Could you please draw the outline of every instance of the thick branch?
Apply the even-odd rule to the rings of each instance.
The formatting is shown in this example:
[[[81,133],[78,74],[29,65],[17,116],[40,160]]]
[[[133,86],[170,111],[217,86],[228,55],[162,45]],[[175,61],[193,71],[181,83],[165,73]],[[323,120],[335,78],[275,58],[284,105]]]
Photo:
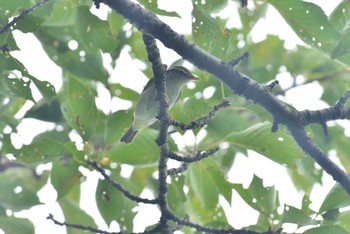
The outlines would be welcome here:
[[[169,126],[168,106],[166,94],[166,88],[165,69],[161,61],[159,51],[156,45],[155,39],[147,34],[143,34],[143,39],[145,44],[149,59],[152,64],[152,67],[154,75],[154,81],[156,89],[156,99],[159,103],[158,118],[160,122],[160,128],[159,135],[157,139],[157,143],[160,148],[160,158],[158,164],[158,184],[159,192],[157,200],[160,207],[161,212],[161,216],[160,220],[159,225],[161,229],[162,233],[168,233],[168,220],[165,214],[169,211],[167,200],[167,184],[166,180],[167,176],[167,164],[169,152],[168,146],[166,141],[167,137],[167,133]]]
[[[345,173],[323,153],[320,149],[307,135],[303,129],[290,127],[290,129],[288,125],[289,130],[296,141],[299,145],[304,151],[306,153],[312,156],[313,159],[328,173],[332,176],[334,180],[341,184],[348,194],[350,194],[350,190],[349,175]]]
[[[326,154],[319,149],[307,136],[303,128],[303,124],[299,117],[298,112],[290,110],[287,106],[267,91],[264,86],[260,85],[246,76],[233,69],[230,63],[224,62],[215,57],[210,55],[192,43],[187,42],[184,37],[179,35],[168,26],[161,21],[153,14],[128,0],[104,0],[103,2],[126,18],[141,31],[151,35],[155,38],[160,40],[165,46],[175,51],[184,58],[203,70],[207,71],[215,76],[233,90],[232,91],[261,106],[271,113],[275,120],[275,128],[280,124],[285,124],[291,132],[299,146],[315,160],[320,166],[324,168],[327,173],[331,174],[333,178],[343,186],[346,191],[350,194],[350,177],[336,166],[332,161],[328,159]]]

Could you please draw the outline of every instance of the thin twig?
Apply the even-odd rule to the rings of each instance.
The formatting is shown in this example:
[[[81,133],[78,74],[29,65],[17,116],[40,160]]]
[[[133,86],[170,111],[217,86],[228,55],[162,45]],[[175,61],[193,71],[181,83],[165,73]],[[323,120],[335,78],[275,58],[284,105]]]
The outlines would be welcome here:
[[[178,155],[174,153],[170,153],[169,158],[170,158],[177,161],[181,162],[190,163],[196,162],[204,159],[212,155],[218,151],[220,149],[217,147],[215,148],[205,152],[199,152],[193,157],[183,157]]]
[[[158,200],[156,199],[147,199],[136,196],[132,194],[127,190],[122,187],[123,186],[119,184],[114,181],[105,173],[104,169],[98,166],[96,162],[88,162],[88,164],[92,166],[94,168],[99,172],[100,172],[107,182],[109,182],[111,185],[122,193],[128,198],[133,201],[140,203],[151,204],[157,204]]]
[[[274,80],[274,81],[267,85],[265,85],[266,90],[269,92],[271,92],[273,88],[279,84],[279,81],[278,80]]]
[[[48,220],[52,220],[56,225],[63,226],[76,229],[87,231],[94,233],[105,234],[123,234],[123,232],[109,232],[97,229],[91,227],[78,224],[73,224],[65,222],[60,222],[54,218],[52,214],[49,214],[47,218]]]
[[[170,120],[170,124],[177,127],[181,128],[182,130],[186,130],[203,127],[203,126],[207,125],[210,120],[214,117],[219,110],[226,107],[230,105],[230,101],[228,99],[224,99],[220,104],[214,106],[212,109],[206,116],[190,122],[190,123],[187,124],[179,122],[174,120]]]
[[[192,222],[188,220],[179,218],[171,212],[168,213],[169,218],[178,224],[181,225],[193,228],[200,232],[210,233],[219,234],[273,234],[276,232],[272,232],[270,228],[267,232],[261,232],[257,231],[247,230],[239,229],[241,230],[235,229],[224,229],[208,227],[197,224]]]
[[[23,10],[21,14],[13,18],[12,21],[5,25],[0,31],[0,35],[6,33],[10,28],[16,24],[16,22],[24,18],[25,16],[44,4],[50,0],[41,0],[43,1],[39,2],[31,7],[31,8]]]
[[[232,67],[234,67],[241,63],[241,62],[249,57],[249,53],[247,52],[245,52],[236,58],[232,59],[229,63],[230,63]]]
[[[281,95],[292,89],[302,86],[307,85],[314,82],[321,82],[329,80],[342,75],[346,75],[350,73],[350,69],[346,68],[338,71],[331,72],[324,74],[323,73],[320,75],[311,79],[309,79],[302,83],[298,84],[295,82],[296,80],[297,79],[293,77],[294,80],[293,85],[290,85],[292,86],[286,88],[280,92],[276,93],[277,95]]]
[[[187,170],[188,169],[187,165],[188,167],[188,163],[183,163],[177,168],[172,168],[167,171],[167,174],[170,175],[175,175],[183,172]]]
[[[53,215],[51,214],[49,214],[47,218],[48,220],[52,220],[56,225],[63,226],[80,230],[87,231],[94,233],[101,234],[128,234],[125,232],[121,232],[123,231],[117,232],[111,232],[105,231],[98,229],[93,228],[88,226],[77,224],[73,224],[65,222],[61,222],[55,219]],[[148,234],[158,233],[159,226],[158,225],[149,230],[144,231],[142,234]],[[141,234],[141,233],[134,233],[137,234]]]

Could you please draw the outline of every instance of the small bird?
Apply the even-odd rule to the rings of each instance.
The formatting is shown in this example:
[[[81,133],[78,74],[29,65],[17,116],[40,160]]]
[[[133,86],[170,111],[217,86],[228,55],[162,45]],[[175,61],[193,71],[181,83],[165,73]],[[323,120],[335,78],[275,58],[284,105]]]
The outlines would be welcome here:
[[[148,126],[157,121],[156,116],[158,113],[158,104],[156,100],[156,90],[155,85],[154,78],[149,80],[141,94],[135,108],[133,115],[133,119],[131,127],[127,131],[121,138],[120,141],[128,144],[131,143],[139,130]],[[192,80],[198,80],[199,78],[193,75],[187,68],[180,66],[173,66],[167,70],[165,74],[166,84],[166,93],[168,100],[169,109],[172,107],[179,97],[181,93],[183,86]]]

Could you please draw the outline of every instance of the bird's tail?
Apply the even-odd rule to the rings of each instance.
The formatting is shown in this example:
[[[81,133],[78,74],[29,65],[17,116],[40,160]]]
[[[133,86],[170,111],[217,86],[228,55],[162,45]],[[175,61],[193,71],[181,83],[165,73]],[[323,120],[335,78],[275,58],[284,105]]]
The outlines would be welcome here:
[[[138,131],[134,131],[132,127],[130,127],[126,133],[121,137],[120,141],[125,143],[128,144],[132,142]]]

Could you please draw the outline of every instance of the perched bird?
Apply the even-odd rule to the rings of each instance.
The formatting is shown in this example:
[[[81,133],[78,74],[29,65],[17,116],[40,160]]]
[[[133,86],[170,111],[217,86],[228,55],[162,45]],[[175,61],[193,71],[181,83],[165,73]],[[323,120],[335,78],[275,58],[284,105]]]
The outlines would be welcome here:
[[[158,104],[156,100],[156,91],[154,79],[153,77],[146,85],[140,96],[135,108],[133,115],[133,119],[131,127],[128,130],[121,138],[120,141],[126,143],[131,143],[134,138],[139,130],[148,126],[152,124],[157,120],[156,116],[158,113]],[[172,107],[179,97],[181,93],[183,86],[192,80],[198,80],[199,78],[194,76],[187,68],[180,66],[175,66],[170,68],[166,72],[165,76],[166,82],[166,94],[168,98],[169,109]]]

